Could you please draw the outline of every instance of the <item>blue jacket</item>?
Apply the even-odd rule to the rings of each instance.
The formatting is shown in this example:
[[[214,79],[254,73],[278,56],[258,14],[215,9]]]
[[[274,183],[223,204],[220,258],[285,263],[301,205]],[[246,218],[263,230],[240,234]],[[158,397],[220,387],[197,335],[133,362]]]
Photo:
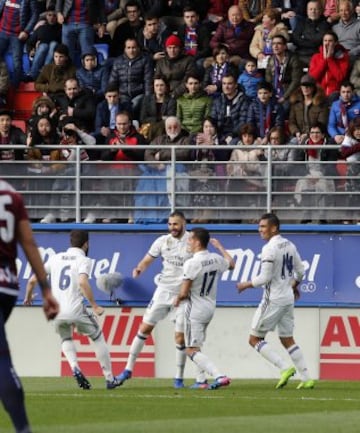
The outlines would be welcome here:
[[[340,102],[340,98],[333,102],[331,106],[330,111],[328,125],[328,132],[331,138],[333,138],[337,135],[345,135],[345,129],[341,117]],[[350,103],[346,106],[347,118],[349,122],[356,117],[360,116],[360,98],[356,95],[354,95]]]
[[[261,73],[249,74],[246,70],[239,75],[238,80],[238,84],[240,84],[245,92],[246,95],[251,99],[255,99],[257,96],[257,84],[263,81],[264,79]]]
[[[38,5],[38,0],[22,0],[20,7],[20,23],[21,31],[25,31],[26,33],[30,34],[32,30],[38,19],[39,14]],[[5,5],[6,0],[0,0],[0,16],[2,15]]]
[[[86,89],[91,90],[94,95],[98,97],[103,97],[107,86],[108,80],[108,72],[106,68],[101,66],[97,66],[94,70],[89,70],[85,69],[82,65],[82,67],[78,68],[76,72],[76,76],[79,82],[79,84],[82,89]]]
[[[238,135],[240,126],[246,122],[249,105],[249,98],[240,90],[235,97],[231,101],[229,116],[227,113],[227,108],[229,100],[222,92],[218,97],[214,98],[211,110],[211,117],[216,120],[220,138],[229,135]]]
[[[269,112],[269,121],[270,125],[267,125],[269,129],[276,126],[284,128],[284,121],[285,117],[284,110],[283,106],[271,100],[267,106],[263,105],[257,98],[251,102],[248,110],[246,123],[251,123],[256,130],[257,137],[264,138],[265,134],[266,136],[265,125],[267,112]],[[263,131],[260,123],[261,121],[261,116],[263,121]],[[262,117],[261,114],[261,107],[262,109]]]

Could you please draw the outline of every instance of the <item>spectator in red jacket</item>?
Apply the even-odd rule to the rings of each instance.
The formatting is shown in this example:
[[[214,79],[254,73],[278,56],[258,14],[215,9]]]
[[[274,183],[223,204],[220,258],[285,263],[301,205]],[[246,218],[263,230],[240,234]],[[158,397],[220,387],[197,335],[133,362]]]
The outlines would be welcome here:
[[[319,49],[319,53],[314,54],[311,58],[309,66],[309,73],[324,90],[327,97],[329,97],[331,102],[338,98],[341,82],[347,77],[350,67],[350,60],[348,52],[343,46],[339,44],[337,35],[330,30],[323,35],[323,42]]]
[[[118,222],[118,219],[128,219],[129,224],[133,222],[132,213],[132,209],[134,205],[134,198],[131,192],[135,191],[136,177],[139,174],[138,165],[132,161],[144,161],[144,149],[139,149],[137,145],[142,145],[147,144],[146,140],[135,128],[132,124],[132,117],[127,111],[121,111],[116,116],[115,130],[110,135],[107,140],[109,148],[102,151],[101,158],[104,161],[113,161],[111,163],[104,165],[102,169],[104,177],[103,184],[103,190],[108,191],[112,191],[111,195],[105,195],[103,198],[102,208],[107,209],[107,217],[103,221],[104,223],[111,222]],[[122,145],[123,147],[116,147],[113,145]]]

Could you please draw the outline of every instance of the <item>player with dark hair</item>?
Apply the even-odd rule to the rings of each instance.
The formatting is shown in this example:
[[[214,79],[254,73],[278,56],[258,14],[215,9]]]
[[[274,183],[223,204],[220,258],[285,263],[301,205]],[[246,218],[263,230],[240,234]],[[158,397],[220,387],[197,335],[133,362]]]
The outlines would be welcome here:
[[[83,389],[90,389],[91,385],[81,371],[78,363],[76,349],[72,336],[74,325],[80,334],[88,336],[93,341],[97,358],[101,366],[106,382],[106,389],[113,389],[121,384],[112,375],[110,354],[101,329],[94,317],[94,313],[99,316],[104,313],[104,308],[98,305],[95,301],[89,281],[89,277],[92,265],[91,259],[87,257],[89,246],[89,233],[84,230],[71,230],[70,235],[70,241],[71,247],[65,251],[51,256],[45,265],[46,273],[51,276],[53,294],[60,304],[60,312],[55,321],[55,328],[62,341],[61,347],[71,368],[79,387]],[[36,276],[32,276],[28,281],[24,305],[31,305],[33,290],[37,282]],[[89,313],[84,303],[85,297],[94,311]]]
[[[183,302],[185,309],[185,337],[186,353],[196,365],[200,371],[203,371],[216,379],[209,386],[206,379],[202,381],[197,380],[191,387],[196,389],[216,389],[230,384],[230,379],[220,371],[211,359],[201,352],[201,347],[205,341],[207,328],[215,313],[218,281],[222,273],[229,269],[233,269],[235,265],[234,260],[217,239],[211,238],[208,230],[201,228],[195,228],[191,230],[188,240],[189,250],[195,255],[184,263],[184,275],[182,285],[179,294],[175,300],[174,304],[177,308]],[[209,241],[222,255],[209,252],[207,248]]]
[[[175,324],[176,362],[177,368],[174,383],[174,388],[184,388],[183,377],[186,358],[184,339],[184,313],[182,304],[175,310],[173,306],[174,300],[179,293],[183,275],[183,264],[193,255],[188,251],[187,242],[190,233],[186,231],[186,221],[183,213],[178,210],[170,214],[168,221],[169,234],[161,236],[155,240],[146,254],[134,269],[132,274],[135,279],[144,272],[156,258],[161,257],[163,262],[163,266],[161,272],[155,277],[156,289],[144,315],[137,334],[132,342],[125,370],[116,378],[122,383],[131,378],[133,369],[137,358],[142,349],[147,339],[158,322],[169,315]]]
[[[294,302],[300,295],[298,288],[304,274],[304,267],[296,247],[292,242],[280,235],[280,221],[274,213],[267,213],[260,218],[259,231],[261,238],[267,242],[261,252],[261,273],[250,281],[237,283],[239,293],[249,288],[264,286],[263,297],[253,318],[249,340],[249,344],[253,347],[267,360],[280,369],[281,375],[276,387],[278,389],[284,387],[292,376],[298,371],[301,381],[296,389],[309,389],[314,387],[314,383],[309,374],[302,351],[293,338],[294,320]],[[273,331],[277,326],[279,338],[296,367],[290,365],[277,353],[271,347],[265,340],[265,336],[269,331]]]
[[[59,309],[58,303],[52,295],[40,255],[32,231],[22,196],[9,184],[5,181],[0,179],[0,378],[0,398],[6,411],[8,412],[17,433],[31,433],[24,402],[24,392],[20,380],[17,375],[12,364],[10,352],[5,331],[5,325],[15,305],[19,292],[16,264],[17,252],[17,243],[20,244],[39,282],[43,299],[43,308],[45,315],[48,320],[54,319],[58,313]]]

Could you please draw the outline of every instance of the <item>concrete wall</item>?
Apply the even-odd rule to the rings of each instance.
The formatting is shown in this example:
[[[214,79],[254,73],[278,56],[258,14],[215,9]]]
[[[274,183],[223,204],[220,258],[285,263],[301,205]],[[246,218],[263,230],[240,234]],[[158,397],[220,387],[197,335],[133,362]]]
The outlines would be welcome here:
[[[278,371],[268,363],[254,350],[248,344],[248,336],[250,324],[255,308],[218,308],[207,332],[207,341],[203,349],[226,374],[233,378],[272,378],[278,376]],[[66,362],[61,353],[60,340],[53,328],[53,324],[46,322],[40,307],[16,307],[7,325],[7,333],[16,370],[20,376],[57,376],[68,374]],[[135,333],[144,310],[143,308],[107,308],[105,316],[100,318],[111,353],[115,374],[124,367],[132,338]],[[138,360],[136,375],[143,376],[153,376],[161,378],[173,377],[175,369],[175,349],[173,341],[173,327],[171,322],[166,319],[154,329],[154,342],[150,341],[144,348],[144,357]],[[319,308],[296,308],[295,338],[303,350],[313,378],[319,378],[319,363],[320,337]],[[86,339],[75,339],[83,368],[89,375],[102,374],[94,366],[95,355],[93,353],[91,343]],[[281,348],[275,334],[269,334],[268,341],[272,343],[287,357],[287,353]],[[186,377],[193,377],[195,370],[191,362],[187,362]]]

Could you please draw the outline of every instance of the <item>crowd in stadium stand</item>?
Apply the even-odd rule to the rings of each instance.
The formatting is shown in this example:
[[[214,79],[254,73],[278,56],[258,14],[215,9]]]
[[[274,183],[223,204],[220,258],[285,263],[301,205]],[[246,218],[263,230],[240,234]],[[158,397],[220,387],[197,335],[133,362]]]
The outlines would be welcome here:
[[[226,183],[213,181],[206,186],[207,191],[223,189],[239,192],[239,181],[261,188],[250,176],[261,176],[262,167],[255,162],[267,160],[266,152],[251,148],[252,144],[286,143],[299,144],[299,151],[275,152],[280,161],[304,160],[301,183],[295,186],[297,202],[301,200],[301,191],[309,178],[319,191],[331,192],[335,185],[322,177],[334,175],[322,161],[346,160],[352,175],[359,170],[353,162],[359,160],[360,67],[360,6],[356,0],[212,0],[196,1],[182,0],[15,0],[11,2],[0,1],[0,145],[27,144],[32,151],[0,150],[0,161],[25,159],[38,161],[37,169],[41,170],[42,160],[53,160],[53,164],[42,169],[55,171],[64,168],[55,161],[75,158],[69,151],[36,149],[37,144],[68,144],[72,142],[104,144],[129,144],[130,150],[84,151],[81,158],[114,161],[111,170],[128,170],[127,160],[170,160],[169,154],[154,147],[147,151],[136,150],[136,144],[156,145],[170,143],[194,145],[194,152],[186,151],[183,160],[198,161],[205,160],[224,162],[218,166],[202,168],[214,172],[221,168],[221,175],[233,177]],[[17,88],[21,82],[34,84],[35,91],[43,93],[33,101],[33,111],[23,132],[10,123],[16,116],[7,97],[9,88]],[[240,147],[232,151],[202,151],[197,148],[202,145],[234,144]],[[302,150],[301,145],[325,145],[329,143],[338,144],[338,151]],[[200,190],[206,185],[194,183],[194,205],[205,202]],[[347,191],[353,191],[358,182],[346,182]],[[43,222],[53,222],[54,216],[48,217]],[[238,161],[229,167],[224,161]],[[210,214],[198,221],[213,219]],[[24,56],[29,64],[24,71]],[[233,194],[231,200],[240,198]],[[170,123],[176,125],[173,132]]]

